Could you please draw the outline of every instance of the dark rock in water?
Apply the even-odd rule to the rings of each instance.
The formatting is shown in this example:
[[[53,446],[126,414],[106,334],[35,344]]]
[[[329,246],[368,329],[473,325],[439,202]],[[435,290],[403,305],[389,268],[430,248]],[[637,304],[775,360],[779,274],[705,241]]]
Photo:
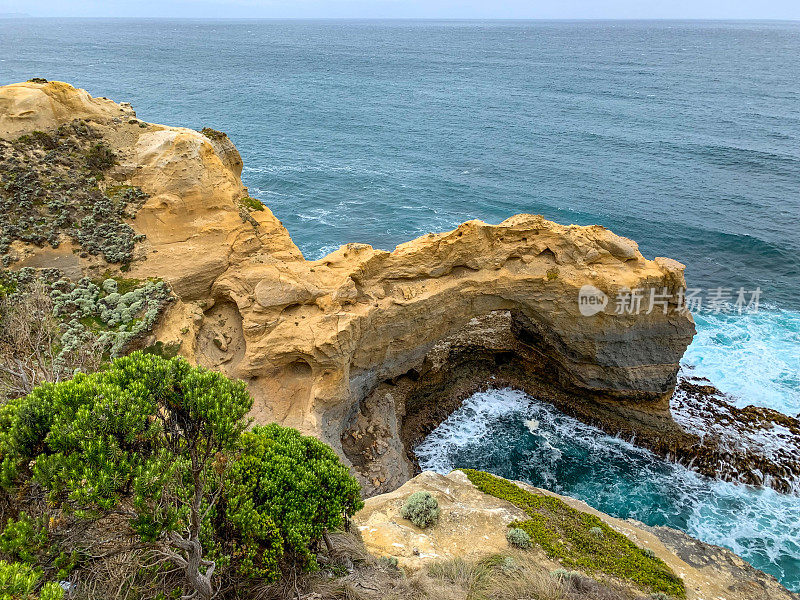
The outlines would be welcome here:
[[[701,378],[681,377],[671,402],[671,411],[674,419],[688,433],[699,437],[696,454],[687,464],[702,473],[723,479],[761,486],[768,486],[782,492],[800,493],[800,420],[768,408],[752,406],[738,408],[727,399],[724,394]]]

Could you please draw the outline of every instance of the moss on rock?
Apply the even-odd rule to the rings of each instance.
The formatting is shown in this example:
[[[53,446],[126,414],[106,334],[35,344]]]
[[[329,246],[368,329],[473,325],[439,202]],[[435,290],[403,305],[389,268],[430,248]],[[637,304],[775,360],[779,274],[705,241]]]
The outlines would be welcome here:
[[[492,496],[508,501],[526,512],[530,519],[511,523],[509,527],[523,529],[534,543],[542,548],[550,559],[559,561],[564,567],[602,573],[631,582],[646,591],[666,593],[676,598],[685,598],[686,592],[683,582],[668,566],[651,552],[641,548],[610,527],[597,516],[574,509],[556,497],[530,492],[511,482],[484,472],[468,469],[463,469],[469,480],[481,491]],[[602,531],[602,537],[596,534],[597,527]]]

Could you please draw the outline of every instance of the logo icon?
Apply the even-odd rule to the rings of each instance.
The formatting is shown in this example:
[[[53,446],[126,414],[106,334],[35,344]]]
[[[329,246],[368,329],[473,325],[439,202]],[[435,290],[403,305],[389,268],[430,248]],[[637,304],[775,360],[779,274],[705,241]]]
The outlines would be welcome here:
[[[608,303],[608,296],[602,291],[592,285],[587,284],[581,287],[578,294],[578,302],[579,310],[582,315],[587,317],[592,316],[604,310]]]

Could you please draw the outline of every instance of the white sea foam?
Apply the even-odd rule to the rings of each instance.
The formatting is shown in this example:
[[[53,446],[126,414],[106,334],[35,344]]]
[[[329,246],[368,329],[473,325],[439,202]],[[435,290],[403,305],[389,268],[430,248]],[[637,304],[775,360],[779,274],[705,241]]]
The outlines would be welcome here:
[[[529,397],[523,392],[515,390],[505,390],[501,393],[493,391],[478,393],[465,400],[461,407],[440,425],[437,429],[415,448],[415,453],[423,469],[447,473],[456,466],[450,461],[453,452],[485,439],[492,433],[491,428],[500,416],[524,412],[529,404]]]
[[[768,407],[794,416],[800,413],[800,313],[788,310],[769,309],[741,315],[703,314],[695,316],[698,332],[683,358],[683,364],[691,367],[693,375],[708,378],[711,383],[730,396],[738,406],[755,405]]]
[[[791,589],[800,589],[800,520],[798,514],[800,499],[796,496],[705,478],[680,465],[666,462],[647,451],[569,417],[519,391],[500,389],[475,394],[428,436],[416,450],[421,467],[445,473],[460,466],[470,466],[513,478],[527,480],[536,485],[579,498],[607,513],[625,518],[631,517],[649,524],[671,526],[709,543],[728,547],[759,568],[773,574]]]
[[[339,245],[332,244],[330,245],[326,245],[310,253],[306,254],[306,259],[312,261],[318,260],[339,249]]]
[[[319,207],[317,208],[312,208],[308,209],[303,212],[297,212],[297,217],[303,221],[312,221],[326,225],[333,225],[328,219],[333,210]]]

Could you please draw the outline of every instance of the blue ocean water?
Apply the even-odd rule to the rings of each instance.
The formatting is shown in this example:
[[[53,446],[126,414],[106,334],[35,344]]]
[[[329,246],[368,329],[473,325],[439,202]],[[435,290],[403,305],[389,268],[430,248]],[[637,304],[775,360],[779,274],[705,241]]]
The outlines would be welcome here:
[[[706,542],[730,548],[758,568],[773,575],[791,590],[800,591],[800,501],[797,496],[704,478],[682,466],[664,461],[649,452],[583,424],[516,390],[500,389],[474,394],[415,450],[422,468],[446,473],[455,468],[477,468],[581,499],[597,509],[621,518],[631,518],[653,525],[665,525],[682,530]]]
[[[683,361],[742,404],[760,404],[796,415],[800,410],[800,22],[614,22],[49,20],[0,19],[0,85],[37,77],[63,80],[118,101],[130,101],[143,120],[199,128],[208,126],[228,132],[245,159],[244,182],[283,221],[307,258],[318,258],[346,242],[360,241],[385,249],[424,233],[449,229],[472,217],[496,223],[517,212],[539,213],[560,223],[601,224],[637,241],[646,257],[668,256],[684,262],[690,287],[762,289],[762,309],[753,315],[697,314],[698,334]],[[601,477],[591,462],[573,470],[551,469],[547,481],[537,479],[547,465],[546,457],[520,463],[518,476],[600,502],[602,510],[686,529],[705,539],[730,546],[792,587],[799,587],[797,531],[785,524],[800,511],[797,498],[696,481],[680,470],[647,456],[641,467],[636,449],[622,445],[609,459],[613,476]],[[538,436],[516,437],[501,422],[487,421],[491,433],[483,441],[514,440],[520,448],[545,447]],[[739,505],[763,508],[765,518],[738,519]],[[630,479],[642,478],[652,484],[629,488]],[[582,450],[563,441],[568,454]]]

